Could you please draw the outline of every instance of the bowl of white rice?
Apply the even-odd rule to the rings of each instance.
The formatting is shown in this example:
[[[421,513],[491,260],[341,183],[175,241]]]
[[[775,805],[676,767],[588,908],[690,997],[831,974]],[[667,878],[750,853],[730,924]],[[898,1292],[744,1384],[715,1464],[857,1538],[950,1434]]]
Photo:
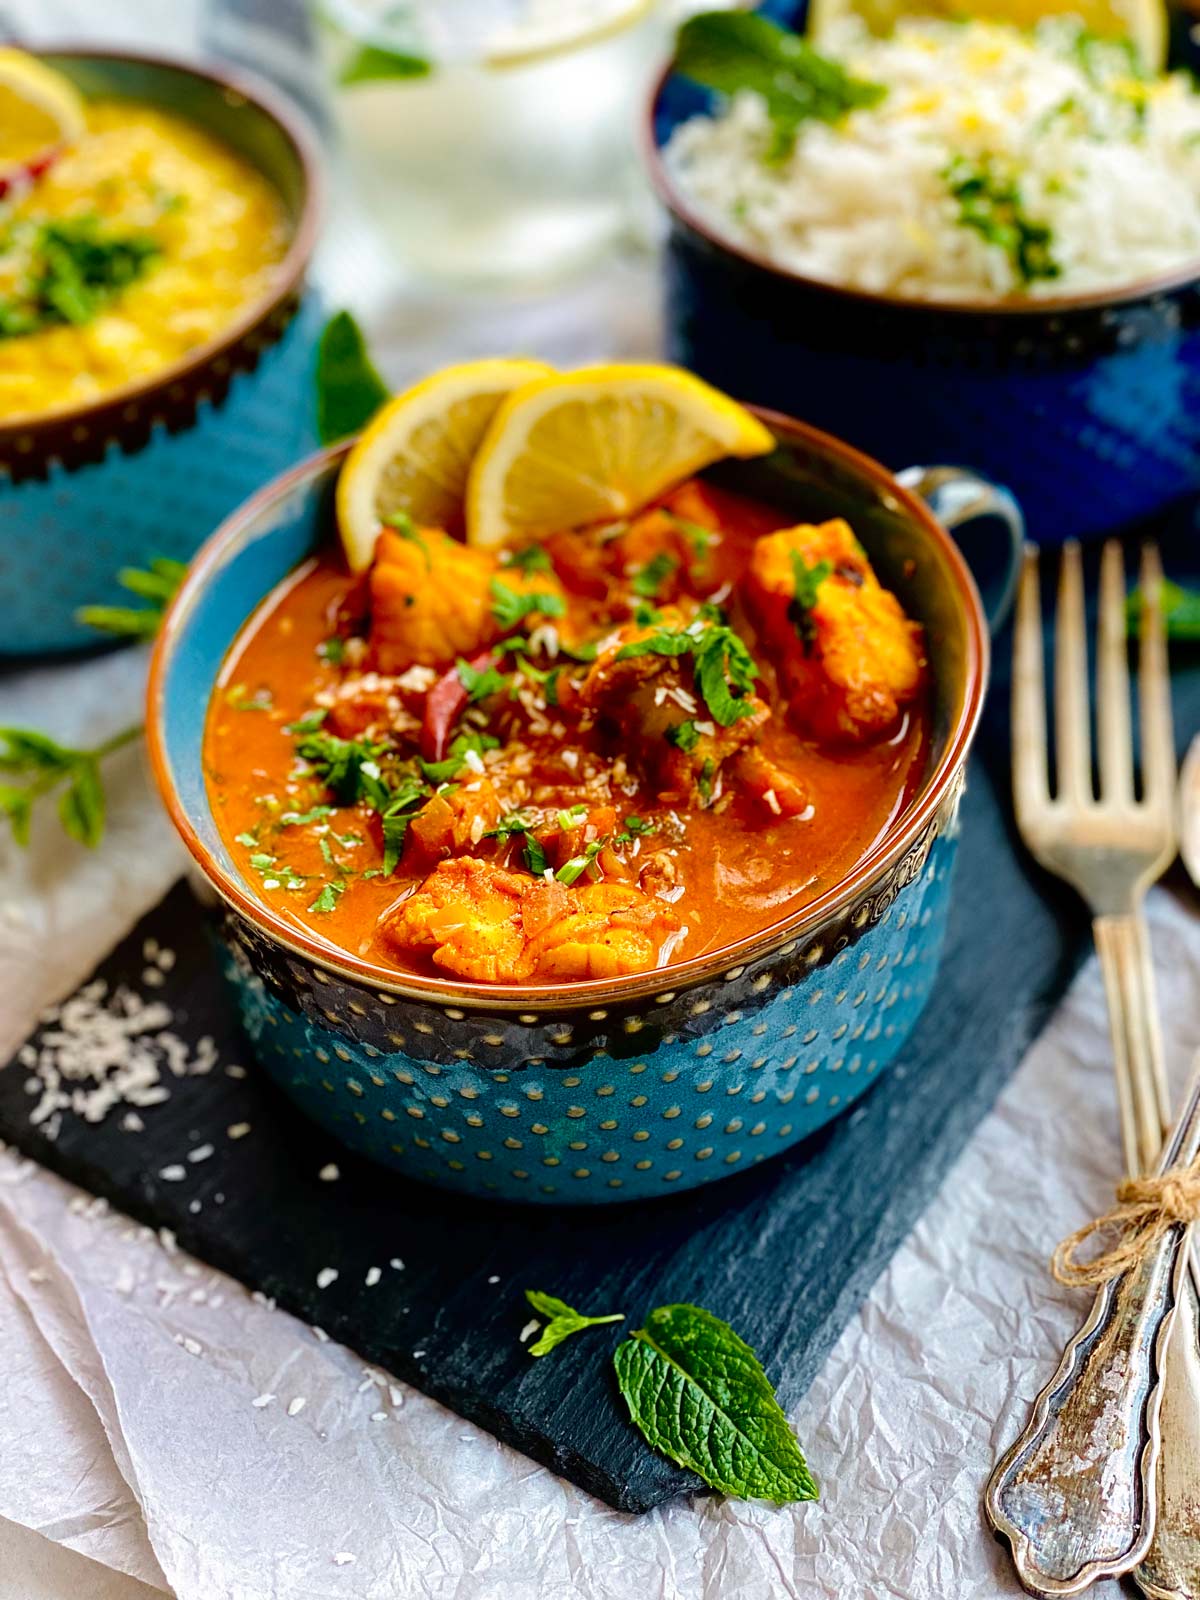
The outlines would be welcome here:
[[[1098,536],[1136,523],[1200,488],[1200,93],[1185,73],[1148,74],[1124,41],[1098,39],[1070,17],[1055,17],[1028,34],[998,22],[903,19],[888,37],[873,38],[852,21],[821,47],[859,90],[853,109],[780,129],[775,107],[752,86],[714,94],[668,69],[653,95],[648,162],[671,223],[665,260],[668,340],[672,357],[733,393],[753,394],[847,438],[896,469],[917,460],[964,460],[1015,491],[1041,540]]]

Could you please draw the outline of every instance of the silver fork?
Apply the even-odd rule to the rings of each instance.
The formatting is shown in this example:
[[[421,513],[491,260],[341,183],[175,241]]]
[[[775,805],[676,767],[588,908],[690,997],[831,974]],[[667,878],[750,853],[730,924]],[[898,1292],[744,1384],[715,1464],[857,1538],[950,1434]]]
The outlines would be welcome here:
[[[1055,794],[1050,794],[1037,551],[1028,547],[1018,596],[1012,696],[1014,800],[1021,837],[1042,865],[1075,887],[1089,905],[1107,993],[1126,1171],[1153,1171],[1169,1118],[1169,1103],[1143,904],[1144,894],[1175,856],[1174,750],[1161,603],[1161,566],[1152,545],[1142,553],[1139,682],[1142,794],[1135,793],[1125,621],[1124,573],[1120,547],[1110,540],[1102,554],[1097,659],[1098,794],[1094,788],[1088,706],[1088,667],[1081,559],[1077,543],[1064,546],[1055,627],[1055,735],[1058,755]],[[1141,1345],[1149,1381],[1144,1414],[1150,1425],[1149,1454],[1134,1437],[1115,1444],[1105,1469],[1137,1476],[1158,1456],[1157,1474],[1125,1495],[1082,1494],[1069,1449],[1061,1458],[1063,1502],[1077,1498],[1075,1523],[1066,1515],[1055,1526],[1032,1516],[1028,1529],[999,1509],[1021,1501],[1012,1451],[989,1485],[988,1514],[1013,1540],[1023,1581],[1039,1593],[1072,1594],[1096,1577],[1126,1571],[1145,1555],[1156,1502],[1179,1507],[1200,1495],[1200,1450],[1157,1450],[1158,1379],[1156,1352]],[[1195,1552],[1191,1566],[1200,1573],[1200,1540],[1185,1529],[1161,1527],[1146,1563],[1147,1593],[1179,1597],[1199,1593],[1190,1587],[1164,1587],[1163,1535],[1169,1533],[1173,1553],[1180,1533]],[[1194,1360],[1187,1368],[1173,1363],[1163,1389],[1200,1416],[1200,1373]],[[1189,1285],[1174,1349],[1196,1348],[1196,1302]],[[1125,1531],[1113,1525],[1116,1504],[1137,1509],[1138,1525]],[[1061,1563],[1063,1569],[1052,1579],[1045,1570]]]

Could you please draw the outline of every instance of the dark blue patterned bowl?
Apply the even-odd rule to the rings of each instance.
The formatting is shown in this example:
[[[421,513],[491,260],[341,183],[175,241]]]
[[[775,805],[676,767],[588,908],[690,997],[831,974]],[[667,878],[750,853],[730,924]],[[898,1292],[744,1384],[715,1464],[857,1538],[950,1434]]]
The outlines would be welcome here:
[[[160,106],[223,140],[266,177],[279,193],[293,223],[292,243],[271,287],[216,336],[162,370],[69,411],[0,421],[0,658],[94,647],[99,635],[75,620],[80,606],[129,602],[116,579],[120,567],[146,567],[156,555],[187,559],[216,525],[261,484],[316,446],[315,403],[307,401],[322,313],[316,297],[305,293],[305,278],[317,231],[321,180],[309,137],[293,113],[268,86],[229,71],[210,72],[176,60],[91,49],[52,52],[48,58],[88,97],[126,98]]]
[[[915,460],[963,460],[1012,490],[1024,508],[1032,538],[1044,543],[1105,536],[1200,491],[1200,264],[1116,292],[1024,301],[941,304],[847,290],[781,268],[721,238],[690,209],[666,171],[660,152],[676,125],[711,106],[712,96],[667,69],[651,95],[645,152],[650,175],[670,219],[664,262],[668,356],[733,394],[754,396],[840,436],[893,467]],[[787,5],[782,21],[804,8]]]
[[[348,954],[285,922],[244,883],[220,837],[207,795],[200,749],[210,692],[243,621],[268,592],[332,535],[331,491],[345,448],[320,454],[277,481],[226,522],[199,555],[160,633],[150,676],[147,738],[158,787],[216,905],[221,959],[260,1062],[286,1092],[344,1143],[415,1178],[474,1193],[544,1203],[637,1200],[707,1182],[785,1150],[851,1105],[892,1061],[924,1005],[936,973],[945,925],[964,767],[982,703],[988,660],[987,632],[977,592],[956,545],[922,502],[874,463],[815,431],[765,412],[780,447],[767,458],[713,469],[720,481],[770,501],[797,518],[842,515],[850,519],[885,581],[926,627],[935,685],[931,762],[917,796],[853,873],[806,909],[718,952],[630,978],[555,987],[488,986],[406,976]],[[953,474],[926,483],[947,504],[967,484],[955,519],[998,509],[975,479]]]

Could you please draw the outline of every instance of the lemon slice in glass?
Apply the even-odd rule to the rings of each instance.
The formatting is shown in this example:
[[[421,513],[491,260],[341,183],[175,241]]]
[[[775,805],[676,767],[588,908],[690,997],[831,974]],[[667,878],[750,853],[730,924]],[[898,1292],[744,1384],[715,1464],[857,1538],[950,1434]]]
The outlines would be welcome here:
[[[1,48],[0,59],[0,195],[16,180],[37,177],[61,149],[78,138],[85,129],[84,102],[72,82],[39,60],[15,48]]]
[[[552,373],[551,367],[534,360],[499,358],[475,361],[442,369],[393,399],[381,409],[347,456],[337,486],[337,516],[344,549],[351,571],[362,572],[371,564],[382,519],[405,512],[417,523],[454,533],[462,530],[464,495],[469,468],[481,439],[501,401],[514,389]]]
[[[478,451],[469,476],[466,502],[468,543],[485,549],[565,528],[626,516],[676,483],[722,457],[763,455],[774,447],[773,435],[744,408],[689,373],[668,366],[621,364],[595,367],[540,379],[514,392],[498,409]]]
[[[828,47],[843,32],[846,19],[859,19],[873,34],[886,35],[900,20],[934,16],[1005,23],[1028,31],[1046,16],[1065,14],[1078,18],[1088,30],[1103,37],[1127,37],[1135,44],[1144,66],[1155,73],[1164,69],[1168,37],[1167,12],[1162,0],[968,0],[872,0],[812,0],[808,14],[808,35],[818,47]]]

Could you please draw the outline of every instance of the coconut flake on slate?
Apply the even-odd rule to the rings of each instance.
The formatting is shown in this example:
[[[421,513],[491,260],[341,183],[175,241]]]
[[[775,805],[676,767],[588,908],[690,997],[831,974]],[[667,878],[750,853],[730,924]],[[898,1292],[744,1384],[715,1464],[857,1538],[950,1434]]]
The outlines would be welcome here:
[[[330,1162],[321,1168],[318,1174],[320,1180],[326,1182],[330,1182],[338,1180],[340,1176],[340,1172],[338,1166],[334,1163]]]
[[[277,1398],[274,1394],[269,1392],[260,1395],[253,1399],[251,1403],[254,1408],[258,1409],[262,1409],[270,1405]]]
[[[303,1410],[307,1402],[305,1397],[301,1396],[297,1396],[290,1401],[287,1410],[287,1416],[292,1417],[298,1415],[301,1410]]]
[[[250,1133],[251,1129],[251,1124],[247,1122],[241,1122],[230,1125],[227,1129],[227,1135],[230,1140],[238,1140]]]
[[[365,1279],[365,1283],[367,1287],[373,1287],[378,1284],[382,1275],[381,1270],[378,1266],[373,1266],[368,1269]]]
[[[324,1267],[317,1274],[316,1281],[318,1288],[323,1289],[328,1287],[337,1280],[339,1274],[337,1269],[330,1267]]]

